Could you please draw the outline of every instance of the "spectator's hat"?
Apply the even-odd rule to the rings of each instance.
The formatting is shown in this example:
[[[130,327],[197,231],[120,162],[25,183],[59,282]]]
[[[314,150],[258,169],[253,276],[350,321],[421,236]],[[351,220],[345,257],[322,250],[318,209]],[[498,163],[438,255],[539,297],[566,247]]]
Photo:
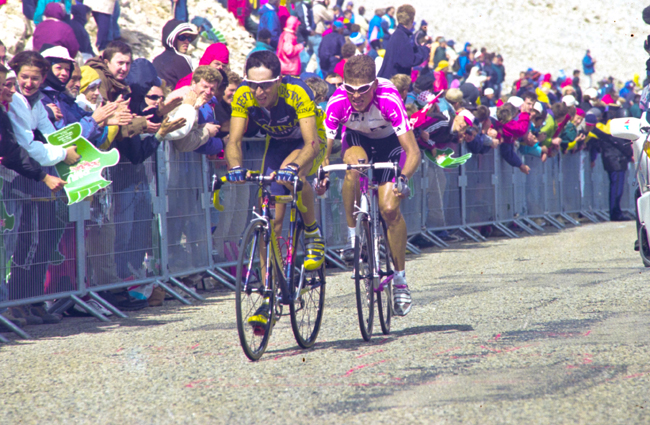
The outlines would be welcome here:
[[[449,40],[448,42],[447,40],[447,45],[450,47],[454,48],[455,44],[455,41],[453,40]]]
[[[458,116],[462,116],[465,120],[466,122],[469,126],[473,126],[473,124],[475,117],[469,110],[465,109],[462,110],[462,111],[458,113]]]
[[[584,110],[580,108],[576,108],[576,115],[580,116],[585,117],[585,112]]]
[[[509,103],[516,107],[516,108],[520,108],[522,104],[523,106],[524,100],[520,97],[516,96],[512,96],[508,99],[507,103]]]
[[[48,59],[61,60],[72,62],[74,62],[66,48],[61,46],[52,46],[41,50],[41,54],[44,58]]]
[[[543,106],[541,102],[536,102],[532,108],[541,114],[543,113]]]
[[[423,92],[419,94],[417,98],[417,102],[421,105],[425,105],[432,101],[437,96],[429,91],[423,91]]]
[[[16,73],[12,70],[10,70],[7,74],[5,80],[15,79],[17,78]]]
[[[566,106],[571,107],[576,105],[578,103],[573,95],[565,95],[562,99],[562,101]]]
[[[592,88],[588,88],[584,93],[584,95],[589,96],[592,100],[598,99],[598,91],[595,89],[597,88],[590,87]]]
[[[363,37],[360,33],[356,32],[350,35],[350,41],[357,46],[365,44],[365,37]]]
[[[493,89],[488,87],[489,88],[484,89],[484,95],[492,95],[494,94],[494,90]]]
[[[587,126],[595,126],[598,120],[597,116],[593,114],[589,113],[587,113],[585,117],[585,122]]]
[[[600,100],[607,105],[614,104],[615,102],[611,96],[612,95],[607,94]]]
[[[341,21],[337,20],[333,22],[333,26],[337,28],[343,28],[344,26],[344,25]]]
[[[441,60],[438,64],[436,68],[435,67],[435,71],[440,71],[445,68],[446,68],[449,66],[449,62],[445,60]]]
[[[81,93],[85,92],[88,88],[96,86],[102,83],[98,73],[94,69],[89,66],[81,66],[81,75],[82,73],[80,92]]]

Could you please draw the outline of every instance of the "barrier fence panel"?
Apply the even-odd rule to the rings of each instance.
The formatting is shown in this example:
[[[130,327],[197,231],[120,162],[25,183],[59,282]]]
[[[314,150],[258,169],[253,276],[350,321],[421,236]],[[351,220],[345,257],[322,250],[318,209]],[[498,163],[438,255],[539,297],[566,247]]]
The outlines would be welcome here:
[[[128,286],[130,282],[153,281],[163,274],[160,245],[161,244],[158,194],[156,158],[149,158],[143,163],[134,165],[124,158],[118,165],[104,171],[112,184],[88,199],[90,206],[90,217],[85,223],[86,272],[88,288],[95,291],[111,287]]]
[[[427,194],[422,190],[424,174],[425,171],[423,164],[421,164],[418,170],[409,181],[409,185],[411,190],[411,194],[407,199],[403,199],[400,204],[400,210],[406,222],[408,235],[413,235],[422,232],[422,216],[424,196]],[[424,161],[428,161],[426,158]]]
[[[347,243],[348,227],[346,219],[345,210],[342,199],[342,190],[345,174],[340,171],[335,173],[330,173],[330,188],[324,200],[324,204],[321,210],[321,217],[325,233],[326,241],[328,249],[336,249],[344,247]],[[330,158],[330,164],[341,164],[342,161],[340,157]]]
[[[562,213],[561,202],[561,181],[560,179],[561,171],[560,167],[561,155],[559,155],[547,159],[544,164],[546,177],[544,182],[546,213],[552,215],[557,215]]]
[[[173,275],[190,270],[208,269],[210,263],[208,245],[209,230],[207,229],[206,214],[209,200],[207,196],[209,192],[205,186],[204,172],[207,176],[208,170],[204,168],[203,156],[193,152],[180,152],[175,149],[172,144],[168,142],[165,146],[166,164],[166,206],[167,210],[166,219],[167,230],[168,270]]]
[[[581,156],[577,153],[569,153],[562,155],[560,162],[562,171],[562,207],[564,213],[577,213],[581,211],[581,175],[580,170]]]
[[[465,214],[463,224],[469,225],[490,223],[496,221],[495,200],[495,154],[493,149],[489,153],[482,155],[473,155],[462,168],[464,176],[466,176],[465,199]]]
[[[514,175],[515,169],[501,158],[500,154],[497,150],[495,158],[496,162],[496,169],[498,177],[497,210],[497,221],[501,222],[504,221],[512,221],[515,215],[514,182]]]
[[[602,161],[599,156],[595,161],[592,162],[592,176],[593,190],[592,194],[593,198],[592,204],[595,211],[608,217],[609,209],[609,180],[607,172],[604,169]]]
[[[546,214],[545,195],[545,168],[544,164],[539,157],[529,156],[525,156],[525,162],[530,168],[530,172],[525,178],[525,215],[532,218],[537,218],[542,217]]]
[[[636,214],[636,207],[635,192],[636,188],[635,163],[630,162],[626,173],[624,191],[623,195],[621,199],[621,209],[631,214]]]
[[[593,169],[591,165],[589,152],[585,151],[581,151],[580,154],[581,187],[581,210],[591,215],[594,211],[594,182]]]
[[[43,183],[32,181],[3,168],[2,187],[2,199],[0,203],[1,224],[0,237],[0,310],[6,306],[19,305],[53,299],[78,293],[78,287],[75,239],[75,223],[69,221],[67,204],[63,196],[55,197]],[[50,173],[54,173],[53,169],[46,169]]]

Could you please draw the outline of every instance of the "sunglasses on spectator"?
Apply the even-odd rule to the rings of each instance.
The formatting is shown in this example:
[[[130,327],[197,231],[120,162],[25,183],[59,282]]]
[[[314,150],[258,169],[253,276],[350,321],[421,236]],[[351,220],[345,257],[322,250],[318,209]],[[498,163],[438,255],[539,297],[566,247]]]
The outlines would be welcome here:
[[[161,95],[146,95],[145,97],[153,101],[157,101],[163,98],[163,96]]]
[[[248,85],[252,91],[256,91],[259,87],[260,88],[264,91],[268,90],[269,89],[278,81],[280,77],[279,76],[275,78],[270,80],[258,81],[254,81],[246,79],[243,80],[248,84]]]
[[[189,41],[191,42],[194,38],[194,36],[190,34],[181,34],[176,37],[177,40],[182,42]]]
[[[362,95],[368,92],[372,87],[375,81],[371,82],[371,83],[359,86],[353,86],[348,84],[344,82],[343,85],[344,89],[350,94],[357,94]]]

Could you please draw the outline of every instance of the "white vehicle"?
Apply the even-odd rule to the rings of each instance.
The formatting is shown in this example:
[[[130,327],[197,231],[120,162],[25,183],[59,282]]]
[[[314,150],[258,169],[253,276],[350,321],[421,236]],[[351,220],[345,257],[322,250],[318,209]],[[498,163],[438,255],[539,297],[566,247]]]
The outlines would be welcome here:
[[[634,118],[620,118],[611,120],[610,125],[611,135],[617,137],[633,141],[633,147],[636,179],[639,187],[636,194],[637,220],[639,251],[645,267],[650,267],[650,244],[649,246],[650,219],[650,124],[647,119],[647,112],[644,112],[640,119]]]

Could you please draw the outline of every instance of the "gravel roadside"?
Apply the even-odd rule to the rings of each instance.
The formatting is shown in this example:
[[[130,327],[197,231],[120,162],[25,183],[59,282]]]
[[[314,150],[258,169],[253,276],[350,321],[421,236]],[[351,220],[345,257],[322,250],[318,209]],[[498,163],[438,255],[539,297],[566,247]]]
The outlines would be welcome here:
[[[40,326],[27,329],[37,339],[0,345],[0,423],[162,424],[257,423],[270,420],[279,423],[427,423],[635,424],[650,423],[650,350],[647,274],[633,248],[634,222],[591,225],[514,240],[494,239],[482,244],[462,243],[445,250],[430,250],[408,262],[407,276],[416,304],[408,317],[395,319],[391,336],[375,335],[371,343],[364,343],[359,335],[351,273],[329,273],[325,317],[316,348],[302,352],[295,343],[287,316],[278,323],[266,355],[257,363],[248,362],[238,344],[232,292],[212,293],[207,303],[186,307],[172,302],[161,308],[130,314],[130,318],[106,324],[90,319],[65,319],[62,326]]]

